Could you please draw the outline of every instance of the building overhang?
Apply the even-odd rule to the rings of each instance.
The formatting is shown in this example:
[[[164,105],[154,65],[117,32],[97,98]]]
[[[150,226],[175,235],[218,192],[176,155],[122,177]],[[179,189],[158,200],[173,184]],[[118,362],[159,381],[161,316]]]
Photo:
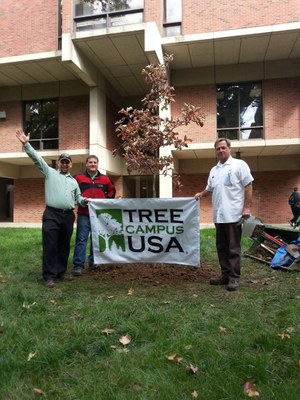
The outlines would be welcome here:
[[[283,139],[265,140],[261,139],[259,140],[237,141],[231,141],[231,153],[233,157],[243,158],[254,157],[263,157],[290,156],[295,155],[300,157],[300,139]],[[189,147],[179,151],[172,150],[173,159],[180,160],[212,159],[216,158],[214,147],[214,142],[195,144],[192,143],[187,146]]]
[[[289,63],[289,69],[279,68],[282,77],[294,75],[299,76],[300,56],[300,22],[235,30],[169,37],[161,37],[155,22],[146,23],[66,34],[62,41],[63,45],[61,51],[42,53],[20,56],[0,58],[0,87],[8,87],[28,85],[58,81],[81,80],[88,86],[96,85],[97,73],[105,78],[120,96],[143,96],[148,90],[141,72],[143,68],[151,63],[160,63],[164,53],[173,54],[174,60],[170,67],[175,76],[177,71],[188,77],[193,70],[199,72],[211,69],[210,80],[218,81],[218,75],[214,72],[218,68],[227,68],[233,65],[244,66],[258,64],[267,65],[269,69],[274,63],[282,61]],[[268,76],[272,77],[271,72]]]

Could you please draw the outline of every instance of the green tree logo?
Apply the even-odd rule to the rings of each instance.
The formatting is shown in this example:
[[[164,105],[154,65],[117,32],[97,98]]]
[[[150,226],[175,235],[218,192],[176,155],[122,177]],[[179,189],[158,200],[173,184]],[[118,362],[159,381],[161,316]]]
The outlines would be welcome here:
[[[125,253],[125,239],[123,233],[123,227],[122,210],[118,209],[103,209],[101,210],[96,210],[96,215],[99,220],[100,224],[100,229],[98,230],[99,250],[100,253],[110,249],[110,252],[114,246],[119,250],[120,249]]]

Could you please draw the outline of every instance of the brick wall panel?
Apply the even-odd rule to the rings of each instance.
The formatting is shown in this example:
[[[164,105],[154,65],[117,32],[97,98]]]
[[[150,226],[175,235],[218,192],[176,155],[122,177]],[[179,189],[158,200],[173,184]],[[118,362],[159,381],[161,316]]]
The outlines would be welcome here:
[[[299,103],[300,105],[300,78],[293,78],[289,79],[285,79],[269,80],[265,81],[263,86],[264,96],[264,120],[266,136],[267,139],[299,138],[300,126]]]
[[[0,57],[20,55],[31,53],[38,53],[56,50],[58,46],[58,4],[57,0],[21,0],[17,1],[5,0],[0,1],[1,29],[1,36]]]
[[[300,186],[300,174],[293,171],[273,171],[271,172],[251,172],[254,178],[253,189],[253,203],[251,209],[252,214],[262,219],[265,224],[286,224],[292,216],[290,208],[288,204],[288,198],[295,185]],[[206,186],[208,174],[181,174],[181,180],[183,187],[181,192],[173,192],[175,197],[193,197],[195,193],[203,190]],[[201,214],[200,218],[202,223],[212,223],[212,210],[210,197],[201,200]]]
[[[0,121],[0,149],[1,153],[12,152],[16,152],[21,151],[21,147],[20,142],[16,139],[15,134],[16,130],[22,128],[22,112],[21,107],[19,102],[0,102],[0,110],[6,110],[6,119]]]
[[[255,2],[248,0],[241,1],[235,0],[225,1],[227,0],[205,0],[200,2],[197,0],[191,0],[183,4],[182,33],[185,35],[189,34],[238,29],[295,22],[298,22],[300,17],[300,9],[298,0],[284,0],[280,1],[274,0],[270,0],[266,2]]]
[[[64,97],[59,100],[59,130],[60,134],[59,141],[59,145],[60,149],[76,149],[89,148],[89,96],[77,96],[75,97]]]
[[[14,181],[14,217],[13,215],[14,222],[19,223],[25,222],[30,223],[40,223],[42,219],[42,215],[45,208],[44,189],[44,179],[40,178],[34,178],[30,179],[18,179]]]

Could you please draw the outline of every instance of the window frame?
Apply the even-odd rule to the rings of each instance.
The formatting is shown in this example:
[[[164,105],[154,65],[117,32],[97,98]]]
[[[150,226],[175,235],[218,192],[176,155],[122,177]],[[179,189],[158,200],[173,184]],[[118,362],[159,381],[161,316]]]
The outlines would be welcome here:
[[[114,10],[109,10],[109,3],[107,10],[98,12],[81,15],[76,15],[76,1],[73,2],[73,11],[74,31],[80,31],[96,29],[103,29],[115,26],[122,26],[135,23],[142,23],[144,20],[144,0],[141,0],[142,4],[142,8],[140,7],[126,9]],[[124,23],[114,24],[114,18],[121,18],[125,16],[136,15],[142,14],[140,19],[136,22],[129,21]],[[79,26],[80,23],[83,26]]]
[[[41,110],[39,110],[38,116],[41,128],[45,120],[44,116],[49,113],[44,112],[44,108],[45,104],[51,102],[56,103],[56,112],[53,116],[55,121],[54,125],[57,129],[56,131],[56,135],[52,137],[44,137],[47,132],[46,128],[49,128],[49,125],[45,127],[45,129],[42,128],[39,130],[40,134],[40,138],[33,138],[31,137],[29,142],[35,149],[39,151],[48,150],[59,150],[59,98],[49,98],[47,99],[39,99],[29,100],[23,101],[23,129],[25,133],[29,133],[33,134],[32,130],[31,113],[29,121],[27,118],[27,112],[26,108],[32,104],[37,103],[41,106]],[[45,146],[45,143],[49,143],[54,142],[51,147]]]
[[[249,81],[247,82],[234,82],[226,84],[216,84],[216,114],[217,136],[218,138],[225,137],[231,140],[244,141],[258,139],[264,139],[264,121],[263,112],[264,108],[263,95],[263,81]],[[232,114],[237,113],[234,118],[237,118],[238,124],[237,126],[229,126],[225,127],[223,126],[219,127],[219,118],[221,114],[219,110],[218,94],[222,88],[229,88],[236,86],[238,89],[238,95],[237,110],[233,110]],[[252,85],[253,86],[249,93],[249,98],[253,98],[255,102],[255,96],[250,96],[252,90],[256,90],[259,92],[259,96],[256,96],[261,104],[257,106],[257,110],[252,118],[256,117],[256,112],[258,111],[258,118],[260,119],[261,124],[255,124],[254,126],[252,122],[250,126],[242,126],[242,115],[241,98],[242,100],[241,92],[244,87]],[[254,133],[252,138],[251,136],[254,131],[256,134]],[[231,135],[237,133],[234,137]],[[262,117],[259,117],[260,112]],[[247,108],[252,104],[251,102]],[[249,134],[246,132],[250,130]],[[248,135],[248,137],[242,137]],[[228,110],[230,113],[230,108]]]
[[[164,35],[167,36],[177,36],[182,34],[182,0],[180,0],[181,2],[180,15],[181,13],[180,18],[176,19],[171,18],[170,20],[168,17],[169,11],[168,13],[169,8],[172,4],[172,0],[164,0],[163,4],[164,10],[164,20],[163,25]],[[175,34],[173,33],[173,29],[177,30],[179,31]],[[174,6],[174,1],[173,4]]]

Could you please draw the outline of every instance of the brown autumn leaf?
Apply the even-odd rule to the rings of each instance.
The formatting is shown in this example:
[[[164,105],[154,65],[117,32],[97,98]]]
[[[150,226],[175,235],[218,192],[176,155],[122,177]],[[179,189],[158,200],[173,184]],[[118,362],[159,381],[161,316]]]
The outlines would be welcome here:
[[[179,362],[183,361],[183,357],[180,357],[175,354],[174,354],[167,356],[167,358],[169,361],[173,361],[177,363],[181,363]]]
[[[198,371],[198,367],[194,366],[191,364],[186,366],[187,371],[191,373],[192,374],[196,374]]]
[[[134,293],[134,289],[131,288],[129,289],[127,294],[130,296],[132,296]]]
[[[131,336],[127,334],[127,335],[122,336],[119,340],[119,342],[125,346],[129,344],[131,341]]]
[[[296,365],[299,369],[300,367],[300,361],[299,359],[296,363]]]
[[[226,333],[226,328],[221,326],[219,328],[219,332],[222,333]]]
[[[254,390],[254,387],[255,385],[248,381],[244,381],[242,386],[243,386],[244,393],[249,397],[259,397],[260,395],[258,391]]]
[[[51,304],[56,305],[57,303],[57,301],[55,299],[51,299],[50,302]]]
[[[191,394],[191,395],[193,398],[197,398],[198,396],[198,395],[197,391],[194,390]]]
[[[107,335],[111,334],[115,331],[114,330],[107,328],[106,328],[101,331],[101,332]]]

